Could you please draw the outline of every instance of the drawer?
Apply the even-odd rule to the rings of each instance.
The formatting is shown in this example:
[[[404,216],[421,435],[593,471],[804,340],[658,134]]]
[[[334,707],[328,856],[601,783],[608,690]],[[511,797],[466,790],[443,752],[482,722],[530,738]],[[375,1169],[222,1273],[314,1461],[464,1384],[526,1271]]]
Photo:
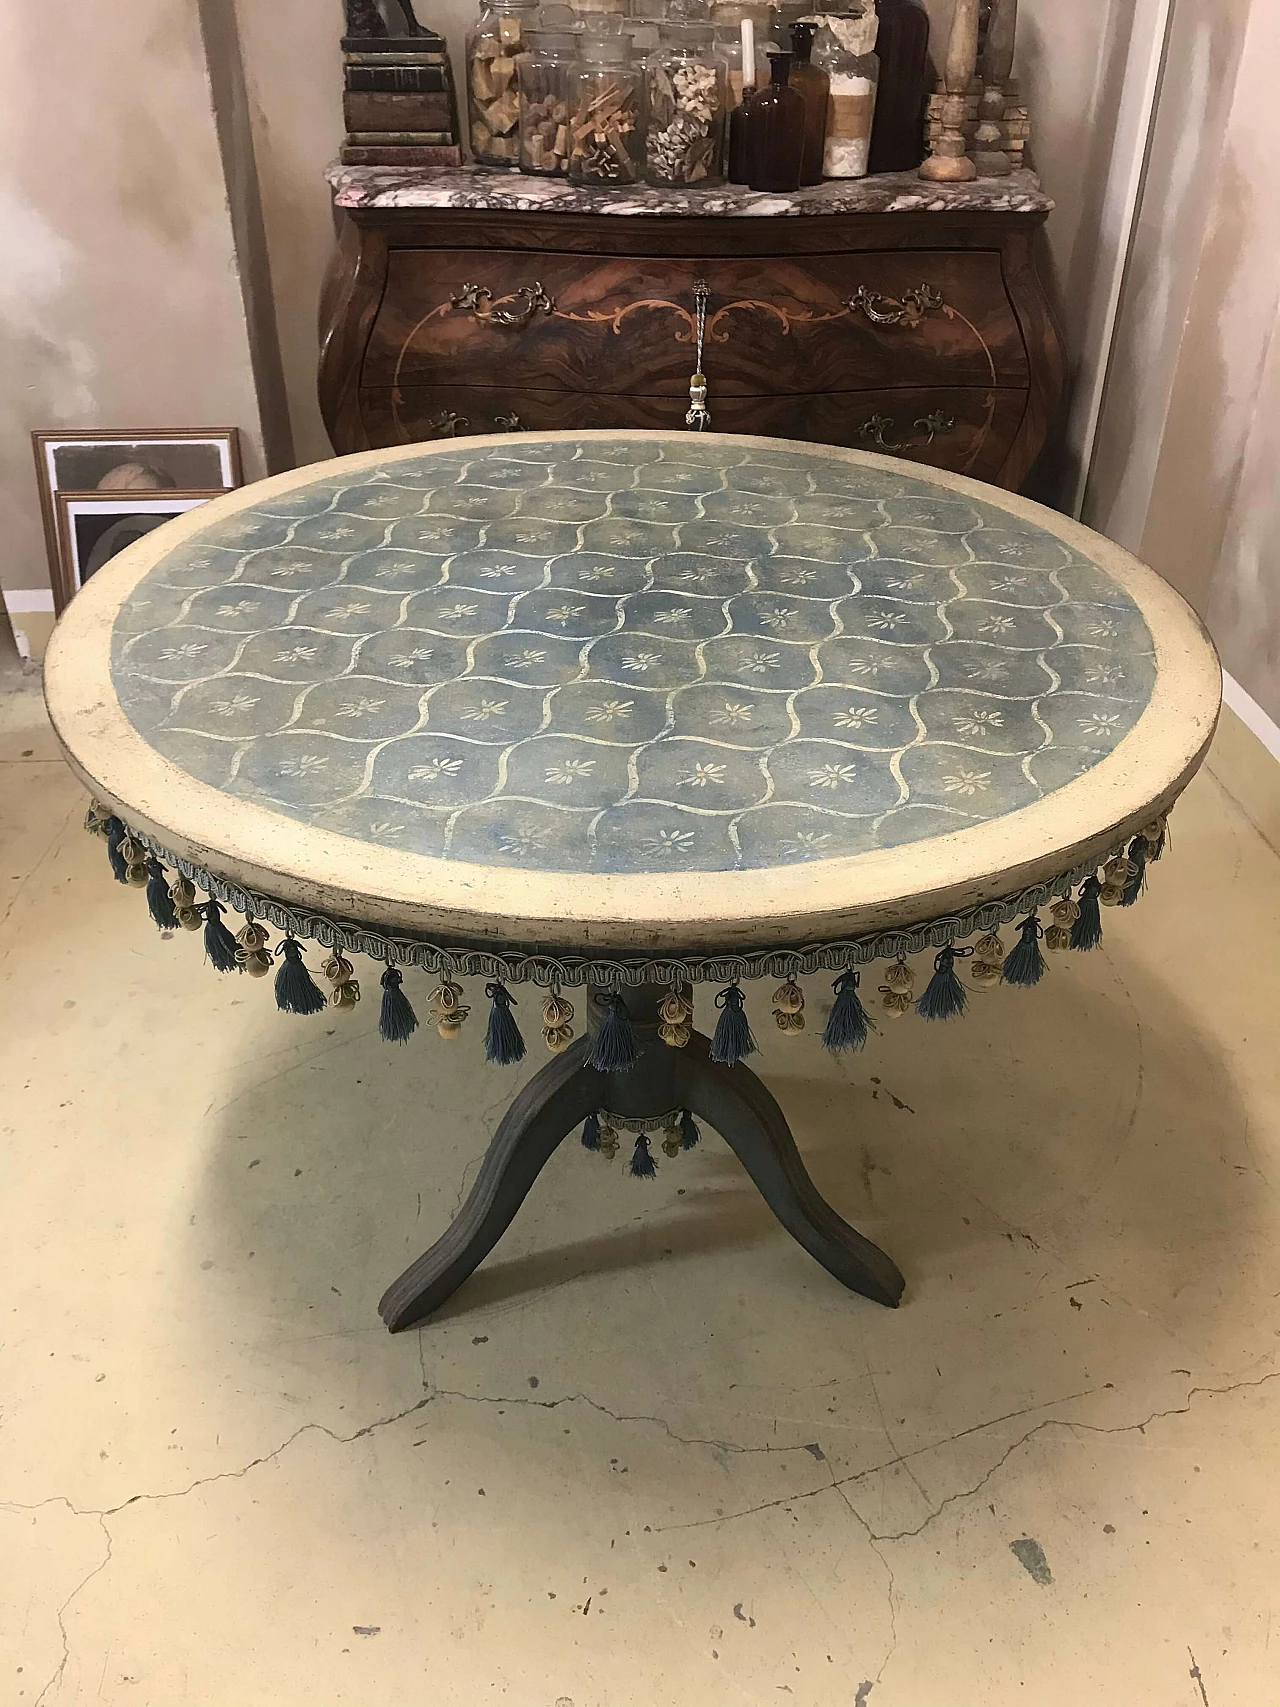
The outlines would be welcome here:
[[[387,284],[362,365],[364,386],[490,385],[636,396],[686,398],[694,351],[693,288],[701,277],[710,285],[704,366],[718,397],[827,394],[895,386],[1027,386],[1027,355],[996,251],[908,250],[776,258],[603,258],[490,250],[392,249]]]
[[[806,397],[711,396],[712,426],[718,431],[781,437],[885,452],[999,484],[1001,471],[1021,425],[1029,397],[1025,389],[907,388]],[[361,415],[371,445],[384,446],[448,436],[511,430],[568,430],[619,427],[683,430],[687,395],[683,399],[480,386],[412,387],[369,389],[361,393]]]

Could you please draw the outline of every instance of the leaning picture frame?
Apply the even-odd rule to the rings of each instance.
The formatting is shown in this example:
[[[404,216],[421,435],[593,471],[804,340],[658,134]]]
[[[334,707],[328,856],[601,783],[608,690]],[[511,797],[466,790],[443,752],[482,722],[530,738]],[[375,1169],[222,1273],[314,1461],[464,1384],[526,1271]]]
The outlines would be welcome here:
[[[55,553],[52,572],[55,611],[60,614],[89,577],[122,550],[167,521],[224,494],[219,490],[193,491],[94,491],[84,492],[58,492],[55,505]]]
[[[58,498],[62,492],[80,494],[96,491],[218,492],[239,488],[243,483],[240,436],[237,428],[41,431],[32,432],[38,486],[51,580],[56,583],[59,548]]]

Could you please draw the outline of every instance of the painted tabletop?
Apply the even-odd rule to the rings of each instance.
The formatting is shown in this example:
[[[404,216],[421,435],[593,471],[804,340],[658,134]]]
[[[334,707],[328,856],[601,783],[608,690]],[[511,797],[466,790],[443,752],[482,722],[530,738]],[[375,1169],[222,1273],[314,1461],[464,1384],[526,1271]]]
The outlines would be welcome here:
[[[519,435],[454,441],[338,461],[248,489],[149,537],[113,598],[90,581],[110,607],[109,684],[133,743],[235,824],[246,812],[274,823],[278,850],[314,831],[375,873],[382,852],[428,901],[443,870],[465,891],[476,876],[558,888],[560,917],[576,917],[583,883],[605,879],[615,918],[640,913],[647,884],[700,874],[732,881],[802,869],[849,879],[858,860],[912,853],[1070,801],[1116,757],[1154,708],[1162,667],[1150,608],[1156,579],[1081,529],[1004,493],[858,453],[712,434]],[[1213,723],[1204,669],[1196,725],[1171,756],[1179,775]],[[1181,651],[1213,656],[1179,603],[1163,588],[1154,617],[1182,616]],[[1138,784],[1140,811],[1169,786],[1168,763]],[[93,768],[69,729],[71,754]]]

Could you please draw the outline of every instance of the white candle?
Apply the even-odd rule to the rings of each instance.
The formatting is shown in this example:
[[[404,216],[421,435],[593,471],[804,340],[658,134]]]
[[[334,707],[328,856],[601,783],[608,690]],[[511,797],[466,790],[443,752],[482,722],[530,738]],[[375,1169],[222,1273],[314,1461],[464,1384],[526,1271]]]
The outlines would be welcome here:
[[[752,19],[744,17],[740,23],[742,58],[742,79],[744,94],[747,89],[754,89],[756,82],[756,57],[754,23]]]

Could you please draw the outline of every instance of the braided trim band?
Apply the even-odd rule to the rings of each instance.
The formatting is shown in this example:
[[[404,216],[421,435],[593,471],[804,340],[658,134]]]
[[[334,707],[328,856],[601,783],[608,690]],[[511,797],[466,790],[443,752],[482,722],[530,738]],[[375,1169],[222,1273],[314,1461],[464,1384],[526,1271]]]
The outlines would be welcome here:
[[[545,986],[593,985],[607,987],[707,982],[721,985],[762,978],[782,980],[823,972],[834,973],[949,945],[979,932],[987,932],[1047,905],[1055,897],[1067,896],[1106,861],[1098,860],[1075,866],[1053,880],[958,914],[946,915],[911,929],[888,931],[849,940],[712,956],[607,957],[500,952],[441,946],[419,938],[397,936],[297,908],[245,890],[170,852],[149,836],[130,829],[135,840],[210,896],[241,914],[332,950],[359,954],[392,967],[415,967],[440,976],[483,978]],[[1122,840],[1105,857],[1122,854],[1127,842]]]

